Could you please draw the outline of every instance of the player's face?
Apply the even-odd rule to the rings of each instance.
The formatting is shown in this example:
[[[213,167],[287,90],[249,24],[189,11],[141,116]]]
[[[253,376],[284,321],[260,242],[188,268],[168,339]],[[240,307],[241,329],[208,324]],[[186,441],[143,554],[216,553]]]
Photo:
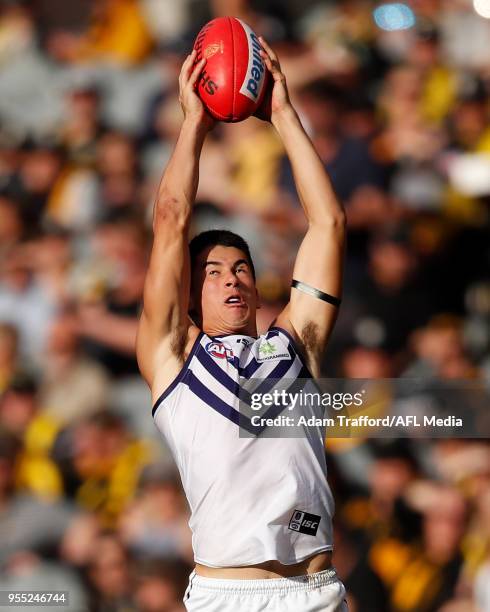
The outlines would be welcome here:
[[[192,307],[198,314],[202,328],[205,332],[214,335],[237,332],[255,336],[257,293],[251,268],[245,255],[240,249],[218,245],[204,250],[197,259],[193,274]]]

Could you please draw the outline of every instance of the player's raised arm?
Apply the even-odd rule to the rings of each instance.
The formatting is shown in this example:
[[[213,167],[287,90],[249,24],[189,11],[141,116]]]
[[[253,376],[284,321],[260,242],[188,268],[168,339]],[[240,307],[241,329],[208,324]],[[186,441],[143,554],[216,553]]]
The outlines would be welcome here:
[[[308,221],[308,230],[301,244],[294,267],[292,291],[289,304],[277,320],[277,324],[292,331],[301,344],[311,370],[318,376],[323,351],[334,324],[341,295],[343,258],[345,237],[345,217],[344,212],[334,192],[328,176],[321,161],[289,100],[285,79],[276,55],[263,39],[260,40],[265,50],[262,55],[274,81],[271,100],[271,120],[282,140],[291,164],[298,194]]]
[[[143,310],[139,325],[137,343],[137,356],[141,373],[151,387],[154,383],[157,364],[169,371],[170,383],[173,368],[177,371],[182,362],[188,339],[190,324],[188,317],[188,308],[190,284],[190,267],[188,251],[188,229],[199,178],[199,160],[205,137],[213,123],[195,92],[194,87],[205,64],[205,59],[194,65],[195,51],[184,62],[179,79],[180,100],[184,113],[184,119],[174,151],[162,177],[154,207],[153,220],[154,240],[144,290]]]

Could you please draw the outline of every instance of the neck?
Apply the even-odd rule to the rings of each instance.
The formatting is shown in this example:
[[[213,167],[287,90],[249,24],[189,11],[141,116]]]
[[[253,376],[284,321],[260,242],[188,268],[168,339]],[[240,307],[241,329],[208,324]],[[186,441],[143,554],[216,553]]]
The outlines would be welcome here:
[[[206,325],[204,322],[202,326],[202,331],[209,336],[214,337],[229,335],[244,335],[252,337],[257,337],[257,328],[255,322],[251,325],[250,323],[239,328],[231,328],[222,326],[210,325]]]

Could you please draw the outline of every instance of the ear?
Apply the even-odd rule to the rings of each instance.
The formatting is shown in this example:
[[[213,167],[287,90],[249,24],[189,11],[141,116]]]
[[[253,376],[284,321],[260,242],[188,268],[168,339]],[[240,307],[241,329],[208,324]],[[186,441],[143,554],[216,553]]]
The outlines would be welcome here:
[[[256,295],[256,309],[260,309],[261,307],[261,302],[259,294],[257,288],[255,289]]]

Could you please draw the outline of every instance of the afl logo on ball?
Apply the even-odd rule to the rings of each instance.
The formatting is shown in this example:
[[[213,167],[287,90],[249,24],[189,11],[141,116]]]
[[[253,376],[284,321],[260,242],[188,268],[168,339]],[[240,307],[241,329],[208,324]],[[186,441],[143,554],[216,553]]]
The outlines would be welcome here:
[[[233,351],[229,348],[225,347],[222,343],[218,342],[212,342],[205,345],[206,352],[216,358],[225,359],[232,361],[234,357]]]
[[[215,54],[219,52],[223,55],[224,49],[223,41],[218,42],[220,43],[216,43],[208,45],[204,50],[204,58],[208,59],[215,55]]]

